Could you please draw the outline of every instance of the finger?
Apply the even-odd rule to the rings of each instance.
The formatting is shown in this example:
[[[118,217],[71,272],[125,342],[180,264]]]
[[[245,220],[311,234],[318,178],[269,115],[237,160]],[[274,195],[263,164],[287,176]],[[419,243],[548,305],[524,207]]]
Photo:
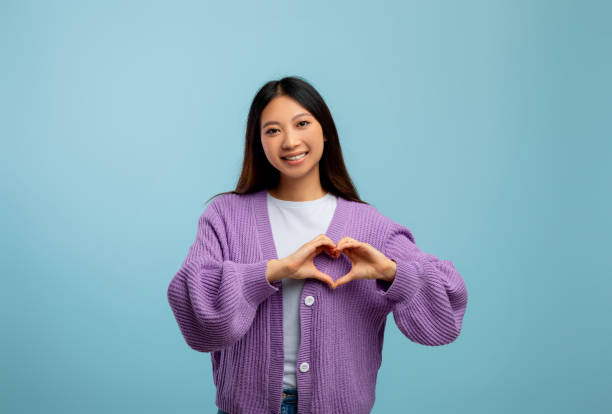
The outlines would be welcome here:
[[[323,245],[318,245],[320,246],[316,246],[314,252],[313,251],[314,255],[315,256],[328,249],[329,248]]]
[[[335,247],[330,241],[327,241],[323,239],[321,239],[313,241],[312,247],[313,245],[314,247],[313,255],[315,256],[319,254],[324,251],[329,253],[332,252]]]
[[[335,283],[333,279],[329,275],[319,271],[318,270],[314,277],[316,278],[324,283],[328,284],[333,290],[335,287]]]
[[[335,248],[338,255],[342,252],[346,245],[346,238],[342,238],[338,243]]]
[[[354,278],[354,274],[351,272],[349,272],[341,277],[335,281],[335,286],[336,288],[353,280]]]
[[[339,250],[343,252],[350,251],[354,249],[358,249],[362,247],[363,243],[358,241],[352,240],[348,240],[350,241],[345,241]]]
[[[338,244],[349,242],[353,242],[357,241],[357,240],[348,236],[345,236],[339,240]]]
[[[325,234],[319,234],[311,240],[311,243],[320,244],[320,243],[325,241],[335,245],[335,243]]]
[[[330,238],[326,235],[322,235],[322,240],[324,240],[328,243],[323,244],[326,246],[326,252],[332,257],[336,257],[339,255],[336,248],[336,243]]]
[[[323,236],[318,236],[309,243],[313,244],[315,246],[330,246],[335,247],[335,243],[328,237],[327,236],[321,237]]]
[[[355,246],[355,240],[351,238],[347,237],[344,237],[344,238],[340,240],[338,244],[336,246],[337,249],[342,250],[346,248]]]
[[[325,251],[328,255],[333,257],[337,254],[336,247],[336,246],[331,239],[327,238],[328,239],[322,239],[318,248],[318,252]]]
[[[325,234],[322,234],[322,239],[326,240],[334,245],[336,244],[330,237]]]
[[[350,255],[352,249],[356,247],[355,243],[351,242],[353,241],[346,240],[340,243],[336,248],[338,253],[338,254],[343,253]]]

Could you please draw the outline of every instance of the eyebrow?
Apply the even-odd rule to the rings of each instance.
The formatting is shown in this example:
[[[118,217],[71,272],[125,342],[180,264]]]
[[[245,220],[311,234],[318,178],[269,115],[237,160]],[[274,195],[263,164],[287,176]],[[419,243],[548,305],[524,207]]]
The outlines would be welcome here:
[[[293,120],[301,116],[305,115],[312,116],[311,114],[306,112],[302,112],[295,115],[290,119]],[[275,121],[268,121],[260,128],[264,129],[267,126],[271,124],[279,124],[280,126],[279,122]]]

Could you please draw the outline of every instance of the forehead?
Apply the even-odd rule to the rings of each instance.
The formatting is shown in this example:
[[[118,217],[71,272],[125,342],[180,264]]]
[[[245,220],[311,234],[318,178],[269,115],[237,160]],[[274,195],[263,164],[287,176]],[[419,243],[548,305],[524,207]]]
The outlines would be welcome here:
[[[306,109],[295,100],[286,96],[280,96],[272,99],[263,110],[261,116],[261,122],[272,121],[281,121],[284,119],[289,119],[299,113],[310,113]]]

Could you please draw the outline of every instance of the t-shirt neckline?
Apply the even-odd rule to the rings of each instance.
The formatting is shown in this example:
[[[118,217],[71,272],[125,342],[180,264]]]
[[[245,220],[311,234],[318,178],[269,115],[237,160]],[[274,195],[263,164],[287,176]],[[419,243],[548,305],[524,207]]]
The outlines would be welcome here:
[[[325,202],[334,197],[332,193],[328,192],[321,197],[313,200],[299,201],[292,201],[279,199],[273,196],[266,190],[266,194],[269,199],[276,204],[285,207],[301,208],[306,207],[311,207]]]

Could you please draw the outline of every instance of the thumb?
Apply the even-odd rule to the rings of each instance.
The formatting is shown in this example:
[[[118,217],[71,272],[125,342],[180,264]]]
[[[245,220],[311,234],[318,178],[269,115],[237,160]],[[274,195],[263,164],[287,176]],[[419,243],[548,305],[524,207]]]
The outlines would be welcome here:
[[[327,284],[333,289],[335,289],[335,283],[332,277],[325,273],[321,272],[317,270],[316,274],[313,276],[317,279]]]
[[[336,287],[347,283],[353,279],[355,274],[355,273],[352,268],[348,273],[340,277],[335,283]]]

